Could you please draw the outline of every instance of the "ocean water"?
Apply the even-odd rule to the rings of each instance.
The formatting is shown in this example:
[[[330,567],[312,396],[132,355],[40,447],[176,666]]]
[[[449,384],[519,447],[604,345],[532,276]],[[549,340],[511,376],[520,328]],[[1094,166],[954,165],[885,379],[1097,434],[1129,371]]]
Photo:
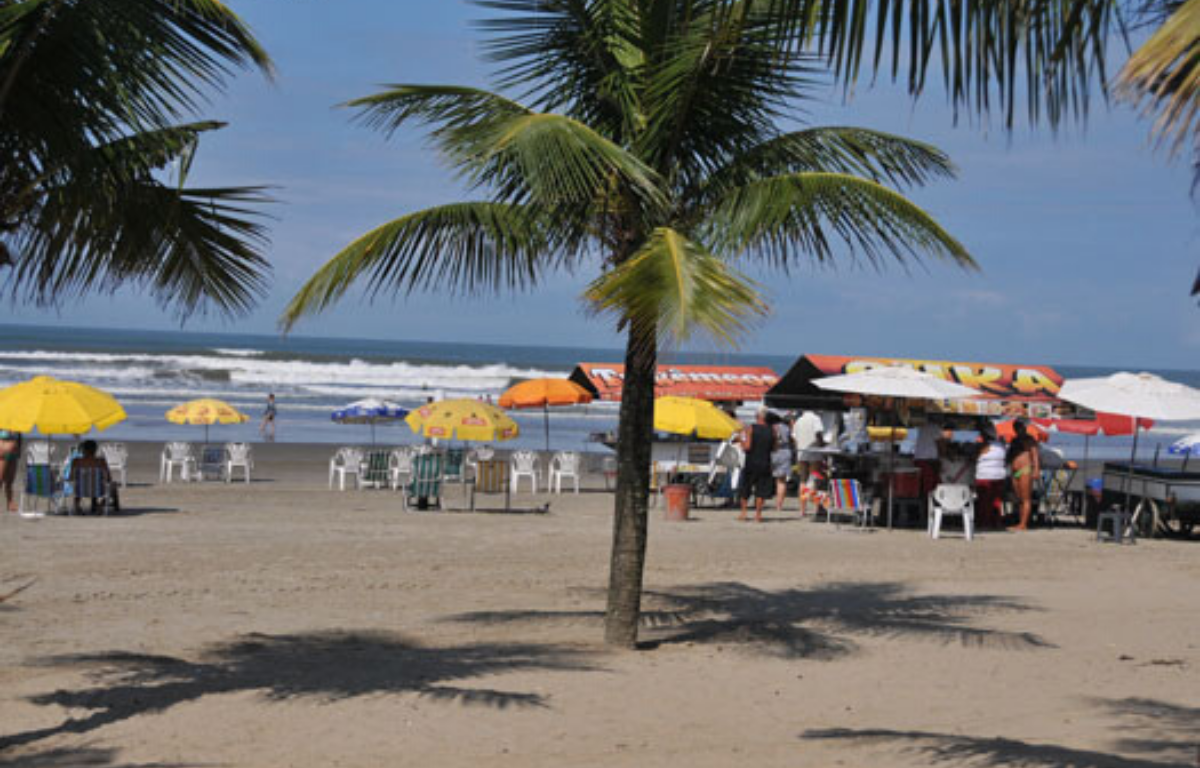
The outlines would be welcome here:
[[[526,378],[567,375],[578,362],[620,362],[624,356],[620,350],[555,347],[309,337],[0,325],[0,388],[40,374],[82,381],[110,392],[122,402],[130,418],[102,434],[112,440],[194,440],[202,438],[204,428],[174,425],[165,420],[165,411],[185,400],[206,396],[224,399],[253,417],[248,424],[212,427],[212,440],[256,441],[267,394],[273,392],[278,400],[278,442],[368,443],[370,434],[368,427],[333,424],[329,414],[352,401],[372,396],[390,399],[412,408],[432,397],[497,397],[512,384]],[[555,449],[596,450],[596,444],[587,441],[588,434],[616,428],[617,404],[599,403],[551,411],[551,444]],[[769,366],[782,376],[804,349],[785,355],[675,353],[664,357],[664,362]],[[1200,424],[1161,424],[1141,438],[1143,459],[1184,433],[1200,431]],[[539,449],[544,443],[541,411],[515,411],[522,435],[507,446]],[[1129,438],[1097,438],[1090,441],[1091,457],[1129,456]],[[415,441],[407,425],[377,426],[377,440],[384,445]],[[1083,438],[1055,435],[1052,442],[1073,456],[1083,455]],[[1106,375],[1117,369],[1054,366],[1066,377]],[[1200,371],[1153,371],[1167,378],[1200,387]]]

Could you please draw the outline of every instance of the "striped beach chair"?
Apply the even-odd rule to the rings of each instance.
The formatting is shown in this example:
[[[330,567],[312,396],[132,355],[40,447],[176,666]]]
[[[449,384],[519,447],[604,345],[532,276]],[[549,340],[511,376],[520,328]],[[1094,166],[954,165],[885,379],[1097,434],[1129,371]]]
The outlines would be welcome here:
[[[410,500],[416,500],[419,508],[422,503],[435,504],[440,510],[442,506],[443,456],[439,453],[429,453],[417,456],[413,460],[411,480],[407,484],[403,490],[403,506],[406,511],[410,511]]]
[[[46,512],[59,513],[63,500],[62,489],[55,468],[49,464],[26,464],[25,485],[20,497],[18,511],[22,517],[32,518],[45,516]],[[46,511],[41,511],[32,506],[27,506],[27,501],[35,505],[38,498],[46,501]]]
[[[474,511],[476,507],[476,494],[496,494],[503,493],[505,498],[505,511],[511,511],[511,500],[510,469],[507,461],[497,459],[481,460],[476,463],[474,477],[471,483],[470,509]]]
[[[113,497],[110,480],[110,476],[102,467],[80,467],[76,469],[76,476],[74,480],[74,502],[77,509],[81,499],[90,499],[92,513],[96,513],[100,509],[106,517],[113,506]]]
[[[843,513],[848,511],[856,524],[860,524],[865,527],[870,524],[870,506],[863,495],[860,483],[856,480],[840,478],[830,478],[829,483],[828,499],[826,508],[827,516],[827,522],[833,520],[835,511]]]

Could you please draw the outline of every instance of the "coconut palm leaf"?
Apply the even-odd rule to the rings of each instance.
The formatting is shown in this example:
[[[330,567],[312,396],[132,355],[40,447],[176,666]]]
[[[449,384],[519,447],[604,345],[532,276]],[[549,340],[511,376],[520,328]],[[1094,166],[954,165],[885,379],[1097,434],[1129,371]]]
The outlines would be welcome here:
[[[0,262],[13,268],[8,284],[14,297],[52,304],[90,290],[111,291],[123,283],[143,287],[184,315],[209,308],[232,313],[244,312],[263,291],[268,268],[260,253],[266,242],[258,208],[268,200],[261,188],[187,189],[184,180],[200,134],[220,126],[206,121],[180,125],[178,117],[195,112],[209,91],[221,88],[235,69],[255,67],[269,76],[272,63],[242,21],[219,0],[17,0],[0,4]],[[161,169],[177,162],[178,184],[168,183]]]
[[[860,256],[876,267],[889,258],[903,263],[927,255],[972,268],[976,266],[964,246],[942,229],[927,213],[900,194],[873,181],[841,173],[800,172],[755,181],[730,192],[716,204],[704,225],[718,253],[753,254],[784,270],[804,260],[832,261],[837,244],[844,245],[852,256]]]
[[[281,322],[288,329],[303,317],[324,310],[343,296],[359,279],[365,281],[372,296],[384,292],[407,293],[426,288],[466,294],[488,291],[523,290],[536,286],[553,270],[572,267],[580,254],[564,244],[550,222],[536,207],[492,202],[467,202],[426,209],[394,220],[359,237],[323,266],[289,303]]]
[[[1147,112],[1158,114],[1154,129],[1160,139],[1170,144],[1174,152],[1190,146],[1193,151],[1198,151],[1197,134],[1200,130],[1200,0],[1189,0],[1177,7],[1162,23],[1155,33],[1134,52],[1121,71],[1118,80],[1118,92],[1126,101],[1143,105]]]
[[[784,174],[802,172],[835,172],[856,175],[900,188],[921,186],[938,179],[954,178],[956,170],[947,155],[931,145],[882,132],[854,127],[818,127],[780,135],[744,152],[711,174],[697,193],[699,200],[710,201],[752,181]]]
[[[655,230],[643,246],[630,259],[591,282],[585,294],[594,312],[615,316],[619,321],[657,328],[660,343],[680,345],[700,334],[721,344],[733,346],[769,311],[755,285],[697,242],[667,226]]]
[[[367,124],[390,133],[409,120],[432,124],[431,138],[441,153],[472,185],[493,189],[501,199],[551,206],[602,203],[615,183],[627,186],[648,205],[664,204],[655,173],[639,159],[582,122],[563,115],[535,112],[502,96],[477,89],[448,86],[395,86],[381,93],[348,102],[360,109],[359,118]]]

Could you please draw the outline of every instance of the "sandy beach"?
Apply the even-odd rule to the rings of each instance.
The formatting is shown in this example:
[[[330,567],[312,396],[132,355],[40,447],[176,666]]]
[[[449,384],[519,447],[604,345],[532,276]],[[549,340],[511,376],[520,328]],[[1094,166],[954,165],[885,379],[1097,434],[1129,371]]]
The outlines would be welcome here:
[[[0,766],[287,766],[480,765],[809,766],[854,765],[1194,766],[1200,749],[1200,566],[1195,543],[1154,540],[1118,548],[1076,528],[931,541],[918,531],[860,532],[798,517],[794,502],[764,525],[738,524],[730,510],[699,510],[690,523],[668,523],[652,512],[643,651],[613,653],[600,644],[612,501],[594,476],[580,495],[516,497],[523,508],[550,502],[549,513],[403,513],[398,495],[384,491],[330,492],[325,487],[327,447],[260,447],[255,483],[154,486],[157,446],[138,446],[121,517],[0,518],[0,593],[32,584],[0,606]]]

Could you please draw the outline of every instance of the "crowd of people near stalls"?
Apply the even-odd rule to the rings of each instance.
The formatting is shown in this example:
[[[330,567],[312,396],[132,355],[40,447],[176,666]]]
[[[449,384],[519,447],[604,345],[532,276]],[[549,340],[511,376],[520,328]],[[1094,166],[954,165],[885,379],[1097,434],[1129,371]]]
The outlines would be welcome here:
[[[912,459],[919,474],[919,496],[925,500],[938,484],[966,485],[975,487],[977,527],[996,530],[1005,524],[1003,500],[1011,484],[1016,520],[1011,530],[1028,530],[1033,509],[1034,483],[1041,473],[1040,447],[1022,419],[1014,422],[1011,440],[1002,442],[992,421],[981,417],[968,422],[944,420],[933,414],[917,430]],[[781,513],[792,482],[796,481],[801,513],[819,509],[819,489],[826,482],[831,455],[856,453],[872,442],[865,408],[852,408],[845,412],[804,412],[783,414],[764,408],[757,411],[755,422],[734,436],[731,442],[741,449],[739,488],[742,520],[748,519],[750,498],[754,499],[755,520],[761,520],[764,507],[771,498]],[[958,427],[967,427],[974,439],[958,439]],[[889,441],[886,445],[897,451],[899,446]]]

